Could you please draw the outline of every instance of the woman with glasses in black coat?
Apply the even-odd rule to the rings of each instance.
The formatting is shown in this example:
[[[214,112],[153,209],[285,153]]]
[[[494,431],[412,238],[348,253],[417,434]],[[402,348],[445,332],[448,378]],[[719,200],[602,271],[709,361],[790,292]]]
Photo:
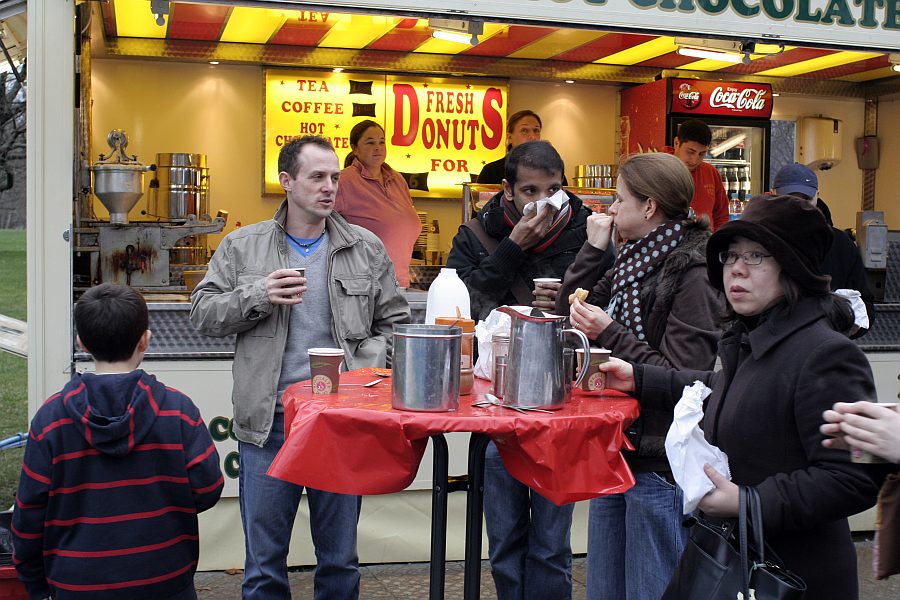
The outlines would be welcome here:
[[[754,486],[760,495],[767,542],[790,569],[807,582],[807,598],[818,600],[852,600],[858,597],[856,557],[847,518],[875,504],[877,486],[860,466],[851,463],[847,451],[822,446],[822,413],[836,401],[874,400],[875,390],[871,369],[862,351],[846,335],[854,321],[846,301],[831,294],[828,277],[821,274],[820,264],[831,242],[832,232],[820,212],[792,197],[783,196],[751,200],[741,219],[728,223],[712,235],[706,248],[710,283],[724,292],[734,316],[733,326],[723,335],[718,352],[722,367],[719,372],[681,371],[614,360],[605,366],[608,386],[635,394],[643,406],[672,407],[686,386],[699,379],[712,389],[702,425],[706,439],[728,454],[732,481],[707,466],[706,473],[716,487],[701,500],[700,510],[713,517],[735,517],[738,512],[738,485]]]

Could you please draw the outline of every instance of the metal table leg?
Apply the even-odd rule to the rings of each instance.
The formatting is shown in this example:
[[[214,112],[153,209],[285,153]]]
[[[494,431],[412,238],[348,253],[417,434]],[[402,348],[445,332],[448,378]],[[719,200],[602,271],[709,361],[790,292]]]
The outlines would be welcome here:
[[[483,514],[484,476],[485,452],[490,439],[487,435],[479,433],[472,433],[469,443],[469,460],[468,469],[469,481],[467,503],[464,579],[464,600],[477,600],[480,596],[480,570]]]
[[[444,600],[445,579],[446,539],[448,480],[448,447],[445,437],[442,434],[431,436],[433,456],[433,478],[432,513],[429,600]]]

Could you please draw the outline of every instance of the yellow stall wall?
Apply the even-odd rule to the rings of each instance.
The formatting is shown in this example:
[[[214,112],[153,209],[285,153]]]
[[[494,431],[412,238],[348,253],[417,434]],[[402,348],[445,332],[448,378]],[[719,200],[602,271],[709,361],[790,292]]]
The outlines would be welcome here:
[[[801,117],[810,117],[821,116],[842,120],[842,161],[829,171],[817,171],[820,195],[829,206],[835,226],[840,229],[855,228],[857,211],[861,210],[862,186],[862,172],[857,166],[855,151],[855,140],[864,134],[864,101],[860,99],[838,99],[804,96],[783,96],[775,97],[773,119],[786,120],[795,120]],[[876,210],[886,210],[889,200],[886,191],[882,193],[876,192]],[[882,167],[877,174],[879,178],[886,178],[888,169],[882,159]],[[900,228],[900,221],[894,220],[893,228]],[[878,130],[885,130],[881,123]],[[891,177],[896,181],[896,174]]]
[[[230,211],[226,234],[239,225],[270,218],[282,198],[262,195],[262,126],[263,90],[262,67],[96,58],[93,62],[93,162],[100,152],[107,152],[106,135],[112,128],[124,128],[130,137],[128,151],[146,164],[154,162],[157,153],[190,152],[207,154],[210,178],[210,213],[222,209]],[[617,155],[615,147],[618,118],[617,95],[620,86],[510,81],[508,114],[528,108],[542,115],[543,138],[554,143],[565,161],[567,177],[573,179],[577,163],[611,163]],[[790,119],[819,115],[843,120],[844,158],[830,171],[819,173],[821,191],[839,228],[853,227],[860,206],[862,173],[856,166],[853,141],[863,134],[864,104],[862,100],[782,96],[775,99],[774,119]],[[900,130],[900,100],[880,102],[881,162],[877,182],[876,209],[884,211],[890,228],[900,230],[900,203],[896,199],[897,175],[889,167],[900,162],[900,144],[891,144],[888,133]],[[415,200],[418,209],[441,221],[439,248],[447,252],[460,222],[461,208],[456,198]],[[131,212],[131,219],[141,219],[140,211],[147,208],[147,194]],[[216,247],[221,236],[209,236],[211,246]],[[96,203],[97,214],[105,217],[104,208]]]
[[[263,79],[261,66],[234,66],[140,60],[95,58],[92,65],[93,107],[92,162],[100,152],[107,152],[106,135],[114,128],[124,129],[129,136],[128,152],[146,164],[155,162],[157,153],[187,152],[207,154],[210,178],[210,213],[222,209],[230,211],[225,234],[241,224],[248,224],[271,217],[282,198],[262,194]],[[516,81],[510,83],[509,113],[528,108],[543,116],[544,138],[553,142],[564,158],[568,177],[573,178],[576,163],[611,162],[615,156],[617,87]],[[416,199],[416,207],[441,223],[439,247],[447,253],[460,222],[461,208],[457,199]],[[130,213],[131,220],[141,220],[140,211],[147,209],[147,193]],[[95,201],[97,216],[106,217],[105,209]],[[210,236],[210,246],[216,246],[221,236]]]

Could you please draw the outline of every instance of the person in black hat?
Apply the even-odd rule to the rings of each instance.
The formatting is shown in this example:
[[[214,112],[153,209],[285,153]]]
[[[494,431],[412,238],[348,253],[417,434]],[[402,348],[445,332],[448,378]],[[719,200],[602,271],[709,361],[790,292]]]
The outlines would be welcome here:
[[[852,464],[846,450],[824,447],[819,429],[823,413],[836,401],[875,399],[874,379],[865,355],[845,334],[853,320],[846,300],[832,294],[820,266],[834,236],[822,213],[805,201],[789,196],[753,198],[739,220],[729,222],[711,236],[706,249],[709,280],[713,286],[725,293],[734,321],[719,343],[718,354],[722,368],[715,372],[677,370],[613,360],[603,366],[608,387],[632,393],[644,407],[673,407],[685,387],[698,379],[712,389],[701,424],[706,440],[727,453],[732,480],[706,465],[704,471],[715,487],[700,500],[699,509],[713,517],[735,517],[738,512],[739,485],[754,486],[760,495],[767,542],[788,568],[805,580],[808,590],[805,597],[820,600],[852,600],[858,598],[856,557],[847,518],[875,504],[877,486],[861,465]],[[692,574],[679,571],[682,579]]]
[[[791,195],[802,199],[822,212],[832,229],[833,241],[821,264],[822,272],[831,276],[830,290],[848,290],[858,292],[864,305],[868,321],[868,327],[859,327],[852,333],[851,338],[857,338],[863,335],[871,328],[875,317],[873,293],[870,288],[859,250],[847,234],[831,225],[828,209],[818,196],[818,179],[815,173],[804,165],[796,163],[782,167],[776,174],[773,181],[773,189],[776,195]]]

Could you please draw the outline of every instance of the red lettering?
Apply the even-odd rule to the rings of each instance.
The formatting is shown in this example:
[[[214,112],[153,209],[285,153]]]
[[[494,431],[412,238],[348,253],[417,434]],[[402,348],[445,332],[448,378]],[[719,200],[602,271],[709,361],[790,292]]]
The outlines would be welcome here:
[[[449,131],[450,119],[443,119],[436,122],[437,128],[437,135],[438,143],[437,148],[439,149],[443,147],[448,148],[449,146]]]
[[[423,124],[422,131],[422,141],[424,146],[429,149],[434,145],[436,134],[434,121],[431,119],[426,119]]]
[[[473,119],[467,122],[467,128],[469,131],[469,140],[470,138],[469,149],[474,151],[476,148],[475,139],[476,133],[479,128],[479,122]]]
[[[437,171],[439,168],[446,172],[468,172],[467,160],[457,159],[447,159],[433,158],[430,159],[432,172]]]
[[[391,144],[395,146],[411,146],[416,140],[419,123],[419,109],[418,98],[412,85],[408,84],[394,84],[393,89],[395,101],[394,106],[394,131],[391,137]],[[404,100],[408,100],[410,113],[409,116],[409,127],[405,132],[403,131],[404,117],[404,108],[405,104]]]
[[[281,107],[284,112],[309,113],[318,114],[316,113],[335,114],[343,114],[343,104],[324,102],[314,102],[308,101],[302,102],[298,101],[292,102],[286,101],[282,103]]]
[[[482,110],[484,126],[481,130],[482,145],[487,149],[494,149],[499,146],[503,135],[503,120],[498,109],[503,106],[503,102],[501,90],[497,88],[489,88],[485,93],[482,103]],[[474,141],[470,148],[474,150]],[[487,130],[491,131],[490,135]]]
[[[305,134],[320,135],[324,134],[324,123],[300,123],[298,127],[298,134]]]

